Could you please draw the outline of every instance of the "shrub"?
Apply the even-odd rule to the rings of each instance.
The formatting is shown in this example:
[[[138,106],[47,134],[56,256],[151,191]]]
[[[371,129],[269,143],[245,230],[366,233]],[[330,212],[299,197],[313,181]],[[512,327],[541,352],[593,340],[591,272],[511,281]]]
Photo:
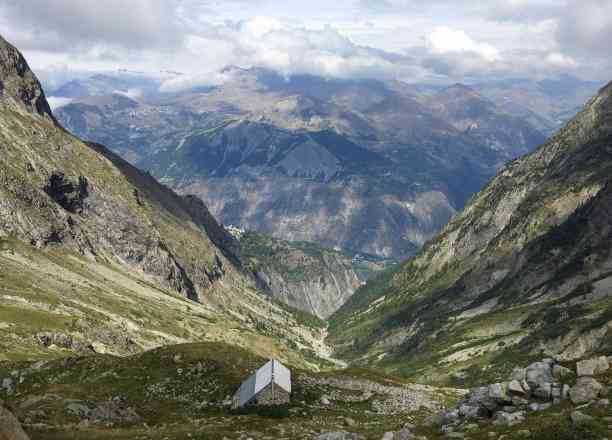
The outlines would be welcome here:
[[[599,440],[607,437],[607,431],[598,421],[593,421],[580,424],[573,424],[568,420],[560,420],[556,419],[539,423],[537,427],[531,431],[531,439],[536,440]]]

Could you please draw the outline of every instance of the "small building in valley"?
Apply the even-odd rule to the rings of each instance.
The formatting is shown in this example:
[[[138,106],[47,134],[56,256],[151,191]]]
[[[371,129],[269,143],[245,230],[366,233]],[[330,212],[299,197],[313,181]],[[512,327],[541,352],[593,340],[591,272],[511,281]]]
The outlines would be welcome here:
[[[277,360],[270,360],[242,383],[240,387],[233,396],[233,409],[242,408],[251,405],[276,405],[285,404],[290,401],[291,389],[291,375],[290,370]]]

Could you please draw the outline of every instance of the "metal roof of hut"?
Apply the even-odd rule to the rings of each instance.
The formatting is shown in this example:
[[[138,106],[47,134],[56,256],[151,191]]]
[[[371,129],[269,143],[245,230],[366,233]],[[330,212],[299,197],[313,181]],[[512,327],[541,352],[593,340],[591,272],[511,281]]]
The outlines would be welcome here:
[[[290,370],[277,360],[270,360],[241,384],[239,391],[238,406],[242,407],[247,404],[257,396],[259,392],[266,388],[269,385],[273,383],[281,388],[288,393],[291,393],[291,375]]]

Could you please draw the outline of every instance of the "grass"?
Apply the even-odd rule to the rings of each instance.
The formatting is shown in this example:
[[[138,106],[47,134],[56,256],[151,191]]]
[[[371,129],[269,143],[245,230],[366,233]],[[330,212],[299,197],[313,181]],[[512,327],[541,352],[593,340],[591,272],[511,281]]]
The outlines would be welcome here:
[[[380,438],[383,432],[392,429],[399,430],[404,423],[413,420],[413,415],[406,413],[393,416],[373,413],[371,405],[376,396],[357,401],[337,399],[331,406],[320,406],[321,395],[339,396],[361,394],[357,391],[346,391],[316,384],[316,378],[325,376],[292,367],[293,389],[291,404],[276,408],[258,408],[236,412],[222,403],[238,388],[241,381],[267,360],[248,351],[224,344],[212,343],[198,343],[166,347],[125,358],[100,355],[51,361],[36,370],[29,369],[30,362],[0,362],[0,379],[15,374],[16,394],[9,395],[0,394],[16,411],[21,420],[46,424],[37,427],[26,424],[26,429],[33,440],[101,439],[176,439],[195,438],[220,440],[226,437],[235,438],[242,433],[255,437],[266,436],[302,439],[310,439],[323,430],[330,431],[341,429],[362,433],[368,438]],[[67,413],[66,406],[73,401],[92,408],[118,401],[121,408],[134,408],[138,419],[117,419],[78,425],[84,418]],[[333,377],[397,385],[400,381],[377,372],[350,370],[324,373]],[[355,420],[355,426],[348,427],[343,424],[346,416]],[[440,399],[449,398],[440,394]]]

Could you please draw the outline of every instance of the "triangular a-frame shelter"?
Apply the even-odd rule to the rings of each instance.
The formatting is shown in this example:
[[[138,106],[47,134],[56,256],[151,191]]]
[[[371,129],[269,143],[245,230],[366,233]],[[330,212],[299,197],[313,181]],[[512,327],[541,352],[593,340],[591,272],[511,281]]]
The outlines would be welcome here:
[[[290,370],[277,360],[270,360],[242,383],[240,387],[236,392],[233,399],[233,408],[239,408],[251,405],[275,405],[288,403],[290,399],[291,389],[291,375]]]

